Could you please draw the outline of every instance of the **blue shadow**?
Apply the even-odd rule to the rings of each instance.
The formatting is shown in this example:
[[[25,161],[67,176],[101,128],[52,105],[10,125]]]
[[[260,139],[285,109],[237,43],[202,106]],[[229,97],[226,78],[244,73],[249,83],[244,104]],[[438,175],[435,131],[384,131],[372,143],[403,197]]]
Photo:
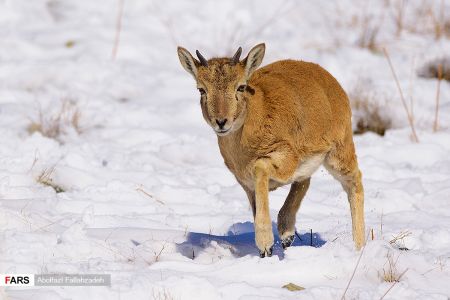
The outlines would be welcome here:
[[[214,241],[218,244],[226,248],[230,249],[231,253],[236,257],[242,257],[247,255],[258,256],[259,252],[255,244],[254,224],[251,222],[247,222],[243,223],[234,223],[229,229],[226,235],[221,236],[202,233],[189,232],[187,236],[187,240],[181,244],[177,244],[177,251],[189,258],[194,259],[197,255],[210,246],[211,242]],[[324,245],[327,242],[321,238],[320,234],[312,232],[312,241],[311,238],[311,232],[297,232],[293,243],[290,247],[309,246],[318,248]],[[277,255],[280,259],[284,259],[284,253],[278,233],[277,229],[277,225],[274,221],[272,224],[272,228],[275,240],[274,244],[273,255]]]

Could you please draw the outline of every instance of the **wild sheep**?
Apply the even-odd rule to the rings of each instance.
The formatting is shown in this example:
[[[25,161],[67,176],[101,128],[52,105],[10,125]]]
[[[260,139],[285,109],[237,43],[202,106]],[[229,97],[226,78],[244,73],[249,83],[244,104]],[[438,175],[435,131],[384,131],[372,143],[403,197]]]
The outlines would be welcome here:
[[[253,211],[256,243],[262,257],[272,255],[274,239],[269,211],[269,191],[287,184],[291,184],[288,196],[278,215],[278,229],[283,248],[289,247],[294,239],[296,214],[303,198],[310,184],[310,177],[322,164],[342,185],[348,196],[351,211],[353,239],[358,250],[365,244],[364,205],[364,193],[352,136],[351,111],[347,95],[334,77],[319,65],[308,62],[292,60],[284,60],[275,62],[257,70],[262,61],[265,51],[265,44],[259,44],[252,48],[245,59],[240,61],[241,47],[232,58],[214,58],[207,60],[196,50],[197,60],[185,49],[178,46],[178,56],[183,67],[195,78],[201,97],[201,106],[204,119],[214,130],[218,137],[218,142],[225,164],[234,175],[247,194]]]

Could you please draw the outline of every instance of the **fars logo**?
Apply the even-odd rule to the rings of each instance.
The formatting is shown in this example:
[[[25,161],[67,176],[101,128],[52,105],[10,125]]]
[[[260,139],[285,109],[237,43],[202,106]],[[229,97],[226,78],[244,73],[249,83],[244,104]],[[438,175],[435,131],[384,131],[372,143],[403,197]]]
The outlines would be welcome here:
[[[0,274],[0,286],[34,286],[34,275],[32,274]]]

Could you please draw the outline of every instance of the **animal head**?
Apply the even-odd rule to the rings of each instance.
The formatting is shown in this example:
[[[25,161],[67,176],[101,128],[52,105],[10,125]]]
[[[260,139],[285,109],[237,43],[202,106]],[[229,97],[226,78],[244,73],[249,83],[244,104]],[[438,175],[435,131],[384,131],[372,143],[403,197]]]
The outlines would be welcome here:
[[[181,47],[178,47],[178,55],[183,68],[193,76],[197,83],[197,88],[200,92],[202,113],[205,120],[219,136],[224,136],[240,128],[244,121],[246,113],[246,101],[245,94],[254,91],[246,85],[253,72],[258,68],[262,61],[265,51],[265,44],[261,43],[251,49],[246,58],[240,61],[240,57],[242,50],[241,46],[232,58],[213,58],[208,60],[203,57],[198,50],[196,51],[197,59],[192,56],[190,52]]]

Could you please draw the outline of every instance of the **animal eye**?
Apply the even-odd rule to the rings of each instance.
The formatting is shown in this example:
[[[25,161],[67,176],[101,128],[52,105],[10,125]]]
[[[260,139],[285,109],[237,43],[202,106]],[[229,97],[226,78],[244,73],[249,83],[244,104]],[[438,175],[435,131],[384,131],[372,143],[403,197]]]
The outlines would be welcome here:
[[[237,90],[239,92],[244,92],[246,87],[246,85],[240,85]]]

